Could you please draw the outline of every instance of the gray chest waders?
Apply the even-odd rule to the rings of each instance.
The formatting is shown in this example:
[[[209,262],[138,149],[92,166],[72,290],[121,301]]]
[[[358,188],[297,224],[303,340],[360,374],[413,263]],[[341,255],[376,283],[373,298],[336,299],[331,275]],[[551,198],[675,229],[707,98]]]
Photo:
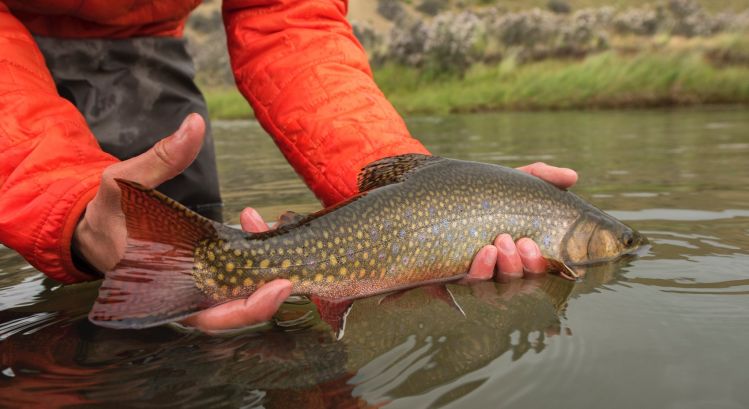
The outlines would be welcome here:
[[[103,150],[122,160],[141,154],[161,139],[177,130],[183,119],[190,113],[197,112],[208,122],[208,114],[204,99],[194,82],[194,67],[184,39],[164,37],[148,37],[117,40],[95,39],[63,39],[35,37],[61,95],[73,103],[83,115]],[[211,128],[207,122],[205,142],[196,160],[185,172],[159,186],[158,190],[205,216],[218,221],[222,220],[222,208]]]

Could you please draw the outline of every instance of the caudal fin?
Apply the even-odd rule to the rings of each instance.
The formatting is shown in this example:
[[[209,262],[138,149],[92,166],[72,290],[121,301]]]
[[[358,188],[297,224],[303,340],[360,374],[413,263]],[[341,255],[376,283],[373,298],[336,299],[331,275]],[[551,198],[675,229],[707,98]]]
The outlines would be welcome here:
[[[107,273],[99,291],[99,295],[89,315],[89,320],[98,325],[114,328],[143,328],[177,320],[195,313],[215,303],[204,295],[196,285],[192,274],[194,263],[194,248],[201,240],[216,237],[218,231],[229,228],[203,217],[156,191],[133,182],[117,179],[121,194],[122,211],[125,215],[128,237],[124,257],[112,271]]]

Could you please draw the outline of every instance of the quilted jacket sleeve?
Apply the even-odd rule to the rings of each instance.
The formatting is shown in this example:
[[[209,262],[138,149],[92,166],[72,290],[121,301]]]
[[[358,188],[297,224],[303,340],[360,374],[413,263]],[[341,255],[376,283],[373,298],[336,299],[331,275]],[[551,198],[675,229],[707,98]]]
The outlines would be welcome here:
[[[357,193],[356,180],[358,172],[364,165],[387,156],[409,153],[429,153],[422,144],[410,136],[403,120],[374,83],[365,52],[354,36],[346,19],[347,1],[341,0],[224,0],[223,13],[233,70],[238,87],[251,104],[259,121],[272,136],[284,155],[316,195],[326,204],[332,204]]]
[[[103,169],[117,160],[102,152],[82,117],[72,104],[58,96],[54,83],[45,65],[44,60],[32,37],[19,21],[9,13],[5,5],[0,0],[0,119],[0,227],[0,242],[17,251],[34,266],[51,277],[64,282],[80,281],[91,278],[76,269],[71,261],[70,246],[73,231],[87,204],[96,192]]]

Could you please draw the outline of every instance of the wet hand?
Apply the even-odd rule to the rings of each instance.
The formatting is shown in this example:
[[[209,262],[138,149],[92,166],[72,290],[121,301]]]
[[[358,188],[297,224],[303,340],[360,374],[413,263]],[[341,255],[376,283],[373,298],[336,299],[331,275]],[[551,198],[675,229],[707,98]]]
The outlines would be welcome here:
[[[114,179],[123,178],[137,182],[152,189],[179,174],[192,163],[202,146],[205,128],[205,123],[200,115],[191,114],[183,122],[179,130],[160,141],[146,152],[136,157],[115,164],[104,170],[98,193],[87,206],[85,214],[76,227],[73,238],[73,245],[77,251],[93,267],[100,271],[109,271],[117,264],[124,254],[126,245],[127,233],[124,216],[120,206],[120,191]],[[268,320],[286,298],[291,290],[291,283],[286,280],[277,280],[268,284],[246,299],[228,302],[206,310],[184,321],[184,323],[206,331],[236,328]]]
[[[201,115],[193,114],[187,117],[175,133],[163,139],[143,154],[110,166],[104,170],[97,194],[87,206],[84,215],[76,227],[73,237],[72,244],[75,249],[91,266],[100,271],[110,271],[124,255],[127,235],[124,215],[120,205],[120,190],[114,179],[122,178],[134,181],[146,187],[153,188],[181,173],[196,157],[202,145],[205,125]]]
[[[527,238],[522,238],[514,242],[509,234],[501,234],[496,239],[493,244],[483,247],[474,258],[468,274],[467,280],[486,280],[495,276],[495,270],[497,271],[496,278],[500,280],[522,277],[527,277],[545,273],[547,269],[547,263],[541,254],[539,246],[533,241]],[[573,169],[554,167],[541,162],[531,164],[517,169],[538,177],[562,189],[566,189],[574,185],[577,180],[577,174]]]

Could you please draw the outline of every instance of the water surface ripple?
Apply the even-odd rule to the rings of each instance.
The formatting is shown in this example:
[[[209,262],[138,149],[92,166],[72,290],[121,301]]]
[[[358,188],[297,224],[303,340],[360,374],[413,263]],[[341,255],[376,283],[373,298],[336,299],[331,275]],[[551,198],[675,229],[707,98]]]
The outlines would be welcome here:
[[[583,281],[573,284],[554,277],[449,287],[466,315],[420,288],[398,295],[357,300],[348,316],[346,331],[339,340],[319,318],[313,305],[302,300],[285,305],[272,323],[230,334],[209,336],[171,325],[139,331],[118,331],[95,327],[85,320],[99,283],[62,286],[46,279],[7,248],[0,246],[0,407],[256,407],[279,408],[318,407],[375,407],[402,408],[439,407],[740,408],[749,407],[749,376],[743,366],[749,351],[749,209],[749,116],[744,108],[677,110],[483,114],[409,118],[409,127],[435,154],[516,166],[540,160],[578,169],[582,178],[574,191],[648,235],[652,244],[636,258],[589,268]],[[237,224],[239,210],[252,204],[270,221],[283,211],[312,212],[319,206],[255,122],[218,122],[214,124],[227,221]]]

